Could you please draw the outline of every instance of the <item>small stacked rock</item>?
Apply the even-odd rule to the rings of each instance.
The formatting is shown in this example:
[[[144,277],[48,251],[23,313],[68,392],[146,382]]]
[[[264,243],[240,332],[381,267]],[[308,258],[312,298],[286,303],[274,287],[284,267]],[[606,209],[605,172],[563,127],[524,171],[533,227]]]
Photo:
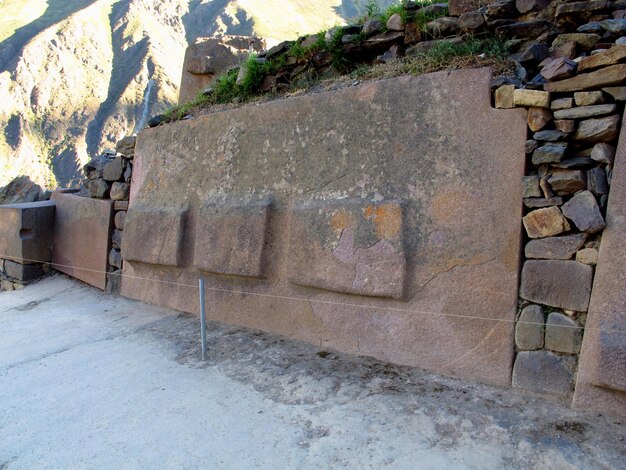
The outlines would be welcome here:
[[[519,77],[497,87],[493,96],[496,108],[528,107],[527,175],[522,183],[525,212],[523,223],[527,239],[520,291],[522,309],[518,319],[515,337],[518,352],[513,370],[513,386],[568,398],[574,387],[576,367],[602,234],[617,142],[626,99],[626,42],[622,36],[626,33],[626,20],[620,18],[624,12],[612,11],[611,2],[576,2],[557,6],[555,23],[577,32],[545,35],[540,47],[530,45],[521,56],[520,63],[528,77],[536,71],[538,75],[524,85]]]
[[[111,236],[111,250],[109,254],[107,292],[112,293],[119,293],[122,269],[121,244],[125,218],[128,208],[132,175],[135,144],[136,140],[135,136],[127,136],[118,142],[115,151],[108,151],[89,162],[84,168],[86,179],[84,184],[89,190],[91,198],[108,199],[113,200],[114,218],[114,226]]]

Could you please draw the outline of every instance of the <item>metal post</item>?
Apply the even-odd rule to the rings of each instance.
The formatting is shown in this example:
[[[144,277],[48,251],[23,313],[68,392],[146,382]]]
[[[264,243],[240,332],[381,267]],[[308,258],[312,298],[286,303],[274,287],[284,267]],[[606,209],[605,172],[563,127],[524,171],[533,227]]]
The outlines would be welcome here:
[[[200,310],[201,326],[201,331],[202,353],[202,361],[206,361],[206,325],[205,302],[204,279],[200,277],[199,282]]]

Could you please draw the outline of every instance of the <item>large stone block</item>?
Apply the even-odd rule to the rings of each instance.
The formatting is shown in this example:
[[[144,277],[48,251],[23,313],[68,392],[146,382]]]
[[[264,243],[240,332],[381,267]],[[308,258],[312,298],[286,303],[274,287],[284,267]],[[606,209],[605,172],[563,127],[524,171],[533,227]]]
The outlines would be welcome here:
[[[512,383],[513,387],[527,390],[533,392],[553,396],[567,397],[571,394],[574,384],[574,376],[573,371],[575,364],[575,358],[566,356],[560,356],[548,351],[524,351],[517,354],[513,370],[513,376]]]
[[[619,143],[615,156],[615,161],[606,217],[606,227],[602,234],[602,239],[580,357],[574,403],[576,407],[597,409],[626,417],[626,288],[626,209],[626,125],[623,124]]]
[[[591,284],[593,276],[593,267],[573,261],[539,260],[529,260],[524,263],[521,281],[520,296],[527,300],[559,308],[569,309],[577,311],[587,311],[591,290]]]
[[[160,207],[135,205],[128,210],[125,222],[125,227],[122,248],[122,256],[125,261],[137,261],[148,264],[174,266],[179,266],[183,260],[183,241],[186,225],[188,210],[187,206],[175,207]]]
[[[0,258],[10,259],[23,264],[43,263],[50,262],[52,253],[52,240],[54,225],[55,205],[53,201],[36,202],[4,205],[0,205]]]
[[[201,270],[220,274],[224,274],[255,277],[263,277],[265,248],[268,241],[268,233],[271,207],[271,203],[268,199],[254,203],[243,204],[221,203],[208,204],[201,209],[196,226],[194,265]]]
[[[106,286],[107,261],[110,247],[110,238],[113,221],[113,202],[109,200],[99,200],[82,197],[60,190],[52,193],[52,199],[56,205],[52,259],[54,269],[65,273],[103,290]]]
[[[498,110],[491,108],[489,69],[437,73],[369,82],[358,86],[233,109],[141,131],[136,143],[129,211],[125,220],[123,252],[130,240],[147,253],[125,259],[122,295],[190,312],[198,310],[197,278],[204,276],[210,318],[294,337],[325,347],[501,385],[510,384],[518,283],[522,181],[525,160],[526,112],[520,109]],[[268,243],[264,246],[262,278],[200,271],[194,260],[195,247],[203,243],[198,228],[204,203],[223,199],[239,206],[272,197]],[[183,234],[182,257],[168,260],[177,265],[149,264],[145,261],[163,262],[150,252],[162,246],[169,252],[170,240],[163,240],[169,215],[146,214],[144,227],[132,237],[133,213],[144,207],[177,207],[189,205],[188,222]],[[345,231],[329,231],[326,239],[314,227],[329,227],[321,221],[344,204],[356,220],[334,220]],[[304,215],[301,210],[316,205],[319,214]],[[349,265],[355,268],[353,278],[346,277]],[[402,201],[402,218],[396,201]]]
[[[224,36],[217,38],[197,38],[194,43],[187,48],[184,59],[179,97],[179,104],[192,99],[212,82],[213,78],[232,67],[236,66],[243,62],[249,54],[251,45],[255,52],[260,52],[265,46],[263,39],[240,36]]]
[[[9,278],[25,282],[32,281],[39,278],[44,274],[42,264],[22,264],[8,259],[4,261],[4,272]]]
[[[378,203],[349,201],[338,204],[313,204],[296,208],[291,219],[289,257],[289,280],[295,284],[346,293],[402,299],[404,294],[405,270],[406,265],[404,249],[402,204],[396,202]]]

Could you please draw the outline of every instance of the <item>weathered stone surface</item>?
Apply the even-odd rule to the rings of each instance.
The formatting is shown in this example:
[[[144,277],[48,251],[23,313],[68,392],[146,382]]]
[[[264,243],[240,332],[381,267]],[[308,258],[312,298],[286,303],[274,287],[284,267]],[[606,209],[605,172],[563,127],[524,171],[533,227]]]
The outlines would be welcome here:
[[[612,145],[605,143],[598,143],[594,145],[591,155],[591,158],[596,161],[602,163],[613,164],[615,156],[616,150]]]
[[[524,205],[528,208],[532,209],[537,208],[543,208],[553,206],[559,206],[563,204],[563,201],[561,197],[552,197],[550,198],[530,198],[524,199]]]
[[[569,42],[574,42],[584,49],[586,50],[590,49],[600,40],[600,36],[595,34],[579,33],[568,33],[566,34],[561,34],[556,37],[552,44],[552,47],[558,47]]]
[[[585,264],[595,266],[597,262],[599,254],[598,250],[594,248],[584,248],[576,253],[576,261]]]
[[[459,18],[461,29],[466,32],[474,32],[478,30],[485,25],[485,19],[482,13],[478,11],[470,11],[472,12],[467,12],[459,16]]]
[[[573,261],[541,260],[529,260],[524,263],[521,280],[520,295],[524,299],[558,308],[570,309],[576,311],[586,311],[588,307],[593,273],[593,269],[589,266]]]
[[[542,20],[535,21],[528,21],[514,22],[510,24],[506,24],[496,27],[496,34],[511,38],[521,38],[525,39],[536,38],[549,31],[553,26],[550,22]]]
[[[362,33],[369,37],[370,36],[381,31],[383,25],[381,21],[377,19],[370,19],[363,24]]]
[[[580,170],[573,170],[559,169],[553,171],[552,175],[549,177],[548,182],[555,193],[560,196],[575,194],[576,192],[586,188],[586,174]]]
[[[394,14],[390,16],[386,24],[387,29],[391,31],[403,31],[404,29],[404,25],[402,19],[402,18],[399,14],[395,13]]]
[[[550,56],[553,58],[568,57],[566,58],[572,59],[576,58],[577,54],[577,45],[575,41],[570,41],[555,47],[550,47]]]
[[[549,82],[560,80],[573,76],[576,72],[577,66],[576,62],[566,57],[561,57],[553,60],[541,69],[541,75]]]
[[[129,156],[134,155],[134,150],[136,142],[136,136],[127,136],[117,142],[116,147],[116,152],[125,156]]]
[[[527,122],[530,129],[534,132],[538,131],[544,128],[552,119],[552,112],[548,109],[537,107],[531,107],[528,111]]]
[[[539,144],[536,140],[530,139],[526,141],[525,148],[525,153],[527,154],[531,154],[538,148]]]
[[[289,280],[295,284],[347,293],[399,299],[404,298],[405,260],[403,233],[403,207],[397,203],[372,204],[356,201],[343,202],[337,206],[315,205],[299,207],[293,213],[290,230],[291,245],[289,256]],[[320,234],[324,234],[321,242]]]
[[[130,186],[128,183],[120,182],[116,182],[111,185],[110,195],[111,199],[115,201],[121,201],[129,199],[130,191]]]
[[[605,100],[602,91],[592,91],[588,92],[578,92],[574,93],[575,102],[577,106],[590,106],[594,105],[603,104]]]
[[[567,137],[567,134],[561,131],[557,130],[545,130],[537,132],[533,135],[533,139],[538,141],[551,142],[555,142],[563,140]]]
[[[567,260],[571,259],[576,252],[582,247],[586,239],[586,234],[576,234],[558,237],[551,237],[540,239],[530,240],[525,247],[525,257],[532,259],[546,259]]]
[[[564,158],[567,147],[567,143],[548,143],[538,148],[533,152],[532,159],[533,164],[538,165],[546,163],[551,163],[560,162]]]
[[[613,19],[606,19],[600,22],[602,26],[606,31],[621,35],[626,35],[626,19],[620,18],[615,18]]]
[[[114,201],[114,210],[117,211],[126,211],[128,210],[129,202],[127,201]]]
[[[626,101],[626,86],[618,86],[616,87],[606,87],[602,89],[603,91],[612,96],[614,100],[619,101]]]
[[[582,13],[588,13],[608,9],[610,8],[612,2],[605,0],[596,0],[592,1],[583,1],[560,4],[556,10],[556,17],[559,18],[570,15],[574,15]]]
[[[546,208],[535,210],[526,215],[523,219],[523,223],[530,238],[538,238],[554,236],[566,231],[570,228],[568,223],[558,207],[551,206]]]
[[[539,10],[548,6],[550,2],[549,0],[516,0],[516,7],[519,12],[523,14],[535,10]]]
[[[120,211],[115,214],[114,221],[115,228],[119,230],[123,230],[124,228],[124,224],[126,215],[126,211]]]
[[[551,109],[554,111],[558,110],[571,108],[574,106],[574,102],[573,98],[566,97],[564,98],[560,98],[556,99],[551,102]]]
[[[119,269],[112,272],[107,273],[107,279],[106,292],[110,294],[117,295],[121,292],[121,281],[122,271],[123,270]]]
[[[192,99],[201,91],[207,88],[216,76],[232,67],[237,66],[247,58],[251,47],[256,53],[264,49],[265,45],[263,39],[240,36],[223,36],[218,38],[197,38],[193,44],[188,47],[185,53],[179,98],[179,103],[183,103]]]
[[[563,160],[560,162],[552,163],[551,166],[556,169],[571,170],[585,170],[590,168],[597,164],[590,157],[580,156],[578,157],[568,158]]]
[[[179,264],[170,267],[125,259],[122,294],[189,312],[198,312],[198,300],[184,284],[197,285],[198,270],[193,266],[196,226],[202,205],[223,195],[241,201],[254,197],[271,197],[274,204],[269,224],[268,264],[264,280],[205,273],[210,319],[263,329],[345,351],[374,356],[386,360],[493,383],[510,384],[519,260],[521,180],[524,168],[525,112],[518,110],[496,110],[491,107],[490,71],[480,69],[438,73],[370,82],[357,86],[234,109],[144,131],[138,135],[130,206],[124,229],[123,254],[127,246],[133,211],[139,208],[189,203],[189,228],[186,232]],[[294,270],[292,254],[299,240],[290,235],[292,210],[317,204],[325,209],[354,198],[369,206],[403,201],[403,234],[406,269],[403,301],[389,300],[295,285],[287,278]],[[509,320],[505,322],[479,321],[463,317],[488,315]],[[163,219],[158,216],[149,232],[164,233]],[[312,242],[324,246],[325,234],[307,233]],[[352,256],[343,244],[335,255]],[[424,310],[442,315],[421,315]],[[148,236],[134,237],[142,243]],[[399,145],[388,145],[390,137]],[[154,284],[153,279],[171,282]]]
[[[546,348],[552,351],[571,354],[579,354],[582,338],[582,327],[572,319],[563,314],[557,312],[553,312],[549,314],[546,324],[545,344]]]
[[[503,85],[496,90],[495,95],[495,104],[496,108],[501,109],[510,109],[515,107],[514,100],[514,95],[515,85]]]
[[[524,50],[519,58],[519,62],[526,67],[532,66],[537,64],[542,61],[548,57],[549,51],[547,44],[543,43],[536,43],[530,45]],[[573,66],[576,66],[575,62]]]
[[[603,87],[613,85],[621,84],[626,78],[626,64],[618,64],[588,73],[581,73],[574,77],[556,82],[551,82],[543,86],[545,90],[551,92],[563,92],[578,91]]]
[[[579,230],[591,233],[597,232],[601,230],[605,227],[605,222],[600,211],[595,198],[590,191],[582,191],[576,195],[562,206],[563,214],[576,225]]]
[[[85,182],[85,186],[86,186],[90,193],[91,198],[103,199],[108,198],[110,191],[110,186],[107,182],[102,179],[93,179]]]
[[[461,14],[477,10],[480,5],[480,0],[449,0],[448,5],[449,10],[449,14],[453,16],[460,16]]]
[[[6,258],[24,264],[28,264],[40,262],[49,262],[51,257],[53,229],[54,225],[55,203],[50,201],[0,205],[0,258]]]
[[[582,121],[573,137],[574,139],[593,143],[610,141],[614,139],[619,135],[618,132],[620,120],[620,115],[614,115],[609,117],[590,119]]]
[[[554,112],[554,119],[582,119],[590,117],[599,116],[614,113],[618,107],[614,104],[600,104],[602,105],[585,106],[581,106],[568,109],[559,110]]]
[[[623,337],[626,333],[626,288],[626,206],[624,202],[626,198],[626,129],[622,129],[620,141],[616,155],[614,171],[606,218],[607,226],[603,232],[593,291],[586,323],[587,329],[584,336],[580,358],[574,402],[575,407],[591,408],[605,411],[626,417],[626,344]]]
[[[521,313],[516,324],[515,335],[515,341],[519,350],[535,350],[543,348],[544,342],[544,313],[542,307],[538,305],[529,305],[524,308]]]
[[[603,169],[599,167],[595,167],[587,171],[587,188],[596,196],[601,196],[609,193],[609,188],[606,173]]]
[[[542,193],[539,186],[539,176],[525,176],[522,180],[523,194],[522,192],[524,198],[535,197],[541,197]]]
[[[112,248],[109,254],[108,261],[110,266],[120,269],[122,268],[122,256],[119,248]]]
[[[15,178],[8,184],[0,189],[0,205],[35,202],[44,199],[44,192],[40,186],[31,181],[29,176],[19,176]]]
[[[111,239],[113,247],[120,249],[122,244],[123,233],[121,230],[115,229],[114,228]]]
[[[626,46],[617,45],[601,53],[586,57],[581,60],[578,66],[579,72],[585,72],[598,69],[598,68],[616,64],[626,58]]]
[[[7,276],[12,279],[24,282],[29,282],[37,279],[43,276],[44,272],[41,264],[22,264],[8,259],[4,261],[4,270]]]
[[[52,267],[57,270],[104,290],[106,286],[106,279],[107,263],[110,247],[110,237],[112,226],[112,201],[86,198],[58,190],[51,195],[56,206],[52,258]]]
[[[194,259],[194,264],[199,270],[221,274],[254,277],[260,278],[264,276],[264,269],[269,219],[271,210],[271,203],[268,199],[245,204],[228,202],[212,203],[208,204],[202,208],[196,227]]]
[[[459,33],[461,30],[461,24],[458,18],[445,17],[441,17],[429,22],[425,24],[425,29],[428,34],[436,38],[444,38]]]
[[[572,357],[566,357],[560,356],[548,351],[524,351],[517,354],[513,371],[513,378],[512,383],[513,387],[527,390],[532,392],[554,396],[568,397],[572,393],[574,382],[574,376],[573,371],[575,364],[575,359]]]
[[[187,206],[175,207],[158,207],[138,205],[130,207],[125,220],[124,240],[122,246],[122,256],[124,260],[156,265],[176,266],[181,265],[183,249],[182,244],[187,222],[188,210]],[[150,243],[145,242],[150,239]]]
[[[546,108],[550,109],[550,95],[548,92],[537,90],[520,89],[516,89],[514,92],[514,102],[516,106],[535,107]]]
[[[107,181],[118,181],[123,179],[124,170],[125,168],[123,159],[120,157],[116,157],[110,161],[104,166],[103,171],[103,178]]]
[[[555,120],[554,123],[555,129],[556,129],[564,133],[569,134],[573,133],[576,129],[576,122],[573,120]]]

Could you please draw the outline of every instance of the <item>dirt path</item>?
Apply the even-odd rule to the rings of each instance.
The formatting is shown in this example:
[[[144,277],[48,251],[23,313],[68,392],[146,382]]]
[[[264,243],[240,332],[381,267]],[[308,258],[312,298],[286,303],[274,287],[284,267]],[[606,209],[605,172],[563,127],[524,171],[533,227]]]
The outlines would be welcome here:
[[[557,402],[527,396],[508,390],[468,384],[413,369],[388,365],[371,359],[344,355],[265,333],[209,323],[209,361],[199,362],[198,321],[195,317],[104,294],[62,276],[54,276],[20,291],[0,293],[0,469],[37,468],[400,468],[414,469],[497,468],[569,469],[626,468],[626,423],[611,416],[576,412]]]

